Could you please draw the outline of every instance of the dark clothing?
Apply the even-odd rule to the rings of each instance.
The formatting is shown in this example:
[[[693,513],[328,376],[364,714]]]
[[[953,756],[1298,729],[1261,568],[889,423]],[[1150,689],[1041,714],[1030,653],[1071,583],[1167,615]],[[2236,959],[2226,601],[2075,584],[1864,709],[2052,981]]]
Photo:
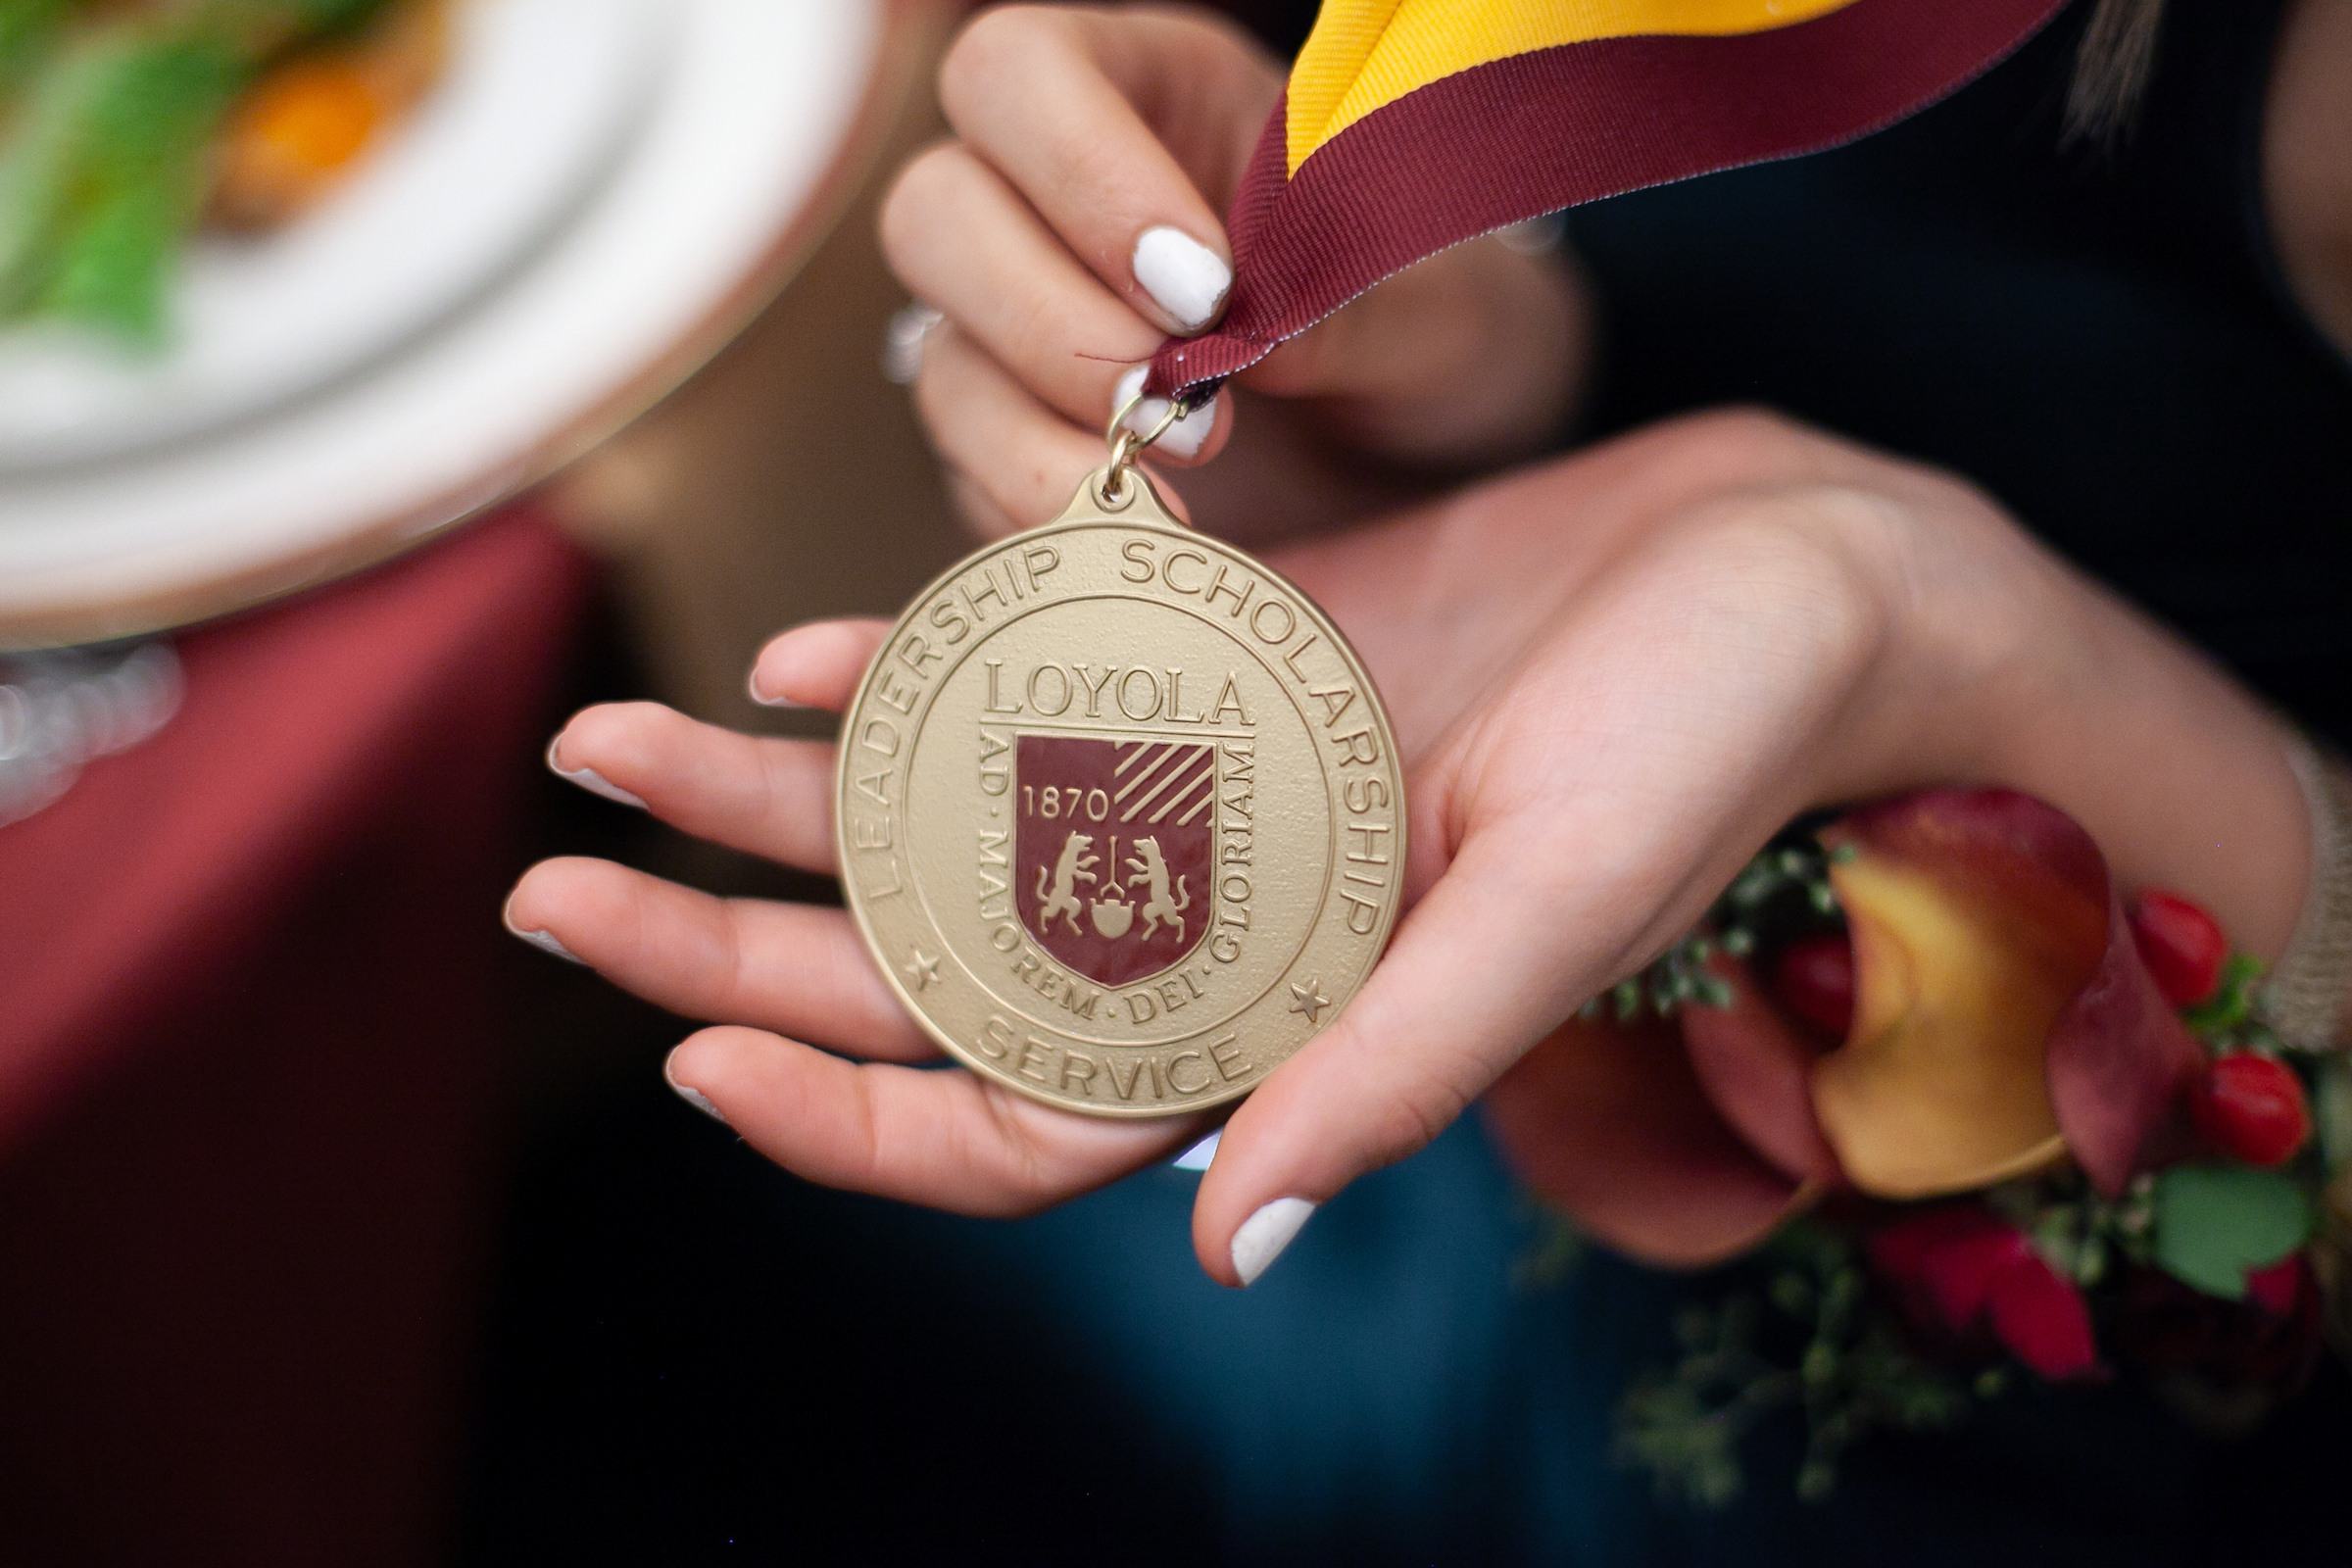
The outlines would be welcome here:
[[[2278,273],[2263,206],[2259,164],[2262,110],[2280,0],[2171,0],[2153,84],[2132,136],[2115,150],[2060,149],[2060,112],[2086,5],[2078,5],[2008,62],[1936,108],[1852,147],[1604,201],[1570,215],[1571,241],[1597,279],[1606,362],[1596,423],[1603,432],[1719,402],[1758,402],[1892,452],[1941,465],[1981,485],[2074,561],[2200,643],[2299,719],[2343,745],[2352,728],[2352,373],[2301,316]]]

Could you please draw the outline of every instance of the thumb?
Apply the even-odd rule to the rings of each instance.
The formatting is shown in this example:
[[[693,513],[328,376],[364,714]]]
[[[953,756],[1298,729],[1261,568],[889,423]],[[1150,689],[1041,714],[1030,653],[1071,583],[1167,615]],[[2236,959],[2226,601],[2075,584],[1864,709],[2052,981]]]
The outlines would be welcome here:
[[[1589,334],[1588,304],[1566,270],[1551,259],[1521,256],[1492,238],[1465,243],[1388,278],[1241,374],[1241,384],[1271,396],[1321,400],[1326,416],[1346,437],[1404,461],[1458,460],[1475,453],[1510,451],[1546,436],[1563,422]]]
[[[1207,1274],[1227,1285],[1249,1285],[1278,1256],[1312,1211],[1357,1177],[1417,1152],[1446,1128],[1533,1042],[1563,1018],[1585,981],[1557,959],[1557,915],[1536,916],[1548,899],[1501,864],[1473,864],[1477,846],[1464,846],[1464,854],[1403,921],[1389,953],[1346,1010],[1264,1082],[1230,1120],[1197,1197],[1193,1228],[1197,1256]],[[1533,930],[1551,934],[1542,951],[1527,935]]]

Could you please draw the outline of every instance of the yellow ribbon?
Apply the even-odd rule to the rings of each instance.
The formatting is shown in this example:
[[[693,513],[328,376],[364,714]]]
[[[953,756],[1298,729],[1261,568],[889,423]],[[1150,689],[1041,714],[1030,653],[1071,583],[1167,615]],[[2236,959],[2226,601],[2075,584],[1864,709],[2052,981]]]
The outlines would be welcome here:
[[[1327,0],[1290,76],[1285,126],[1289,172],[1294,174],[1309,155],[1359,119],[1422,86],[1493,60],[1573,43],[1642,35],[1731,35],[1762,31],[1801,23],[1841,8],[1853,0]]]

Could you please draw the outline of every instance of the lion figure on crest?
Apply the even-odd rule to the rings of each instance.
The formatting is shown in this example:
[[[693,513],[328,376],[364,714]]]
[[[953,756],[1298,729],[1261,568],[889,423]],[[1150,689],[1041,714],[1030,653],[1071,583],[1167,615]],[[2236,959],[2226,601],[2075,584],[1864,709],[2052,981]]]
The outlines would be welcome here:
[[[1092,836],[1074,831],[1068,834],[1052,872],[1052,889],[1048,891],[1048,868],[1039,865],[1035,894],[1040,903],[1037,922],[1041,930],[1059,914],[1074,935],[1084,935],[1075,918],[1083,907],[1075,890],[1078,883],[1092,884],[1098,880],[1091,870],[1099,861],[1099,857],[1089,853],[1094,842]],[[1154,884],[1155,890],[1164,888],[1164,880]]]
[[[1185,877],[1177,876],[1172,895],[1168,868],[1155,838],[1147,836],[1133,841],[1138,857],[1127,862],[1131,877],[1141,877],[1148,883],[1150,896],[1141,908],[1145,921],[1141,939],[1148,941],[1157,926],[1164,923],[1173,929],[1180,944],[1184,936],[1184,921],[1180,912],[1190,907]]]

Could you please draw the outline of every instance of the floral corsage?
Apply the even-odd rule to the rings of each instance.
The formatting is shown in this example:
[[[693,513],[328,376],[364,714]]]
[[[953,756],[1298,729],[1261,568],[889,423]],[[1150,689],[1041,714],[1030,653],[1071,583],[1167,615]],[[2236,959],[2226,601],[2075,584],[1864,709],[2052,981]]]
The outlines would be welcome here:
[[[2211,914],[2172,892],[2118,889],[2090,837],[2061,811],[2016,792],[1935,790],[1869,807],[1772,846],[1734,882],[1700,929],[1531,1053],[1490,1095],[1490,1122],[1526,1182],[1592,1238],[1646,1261],[1689,1267],[1749,1256],[1746,1283],[1683,1315],[1680,1363],[1635,1386],[1619,1411],[1618,1452],[1690,1499],[1720,1504],[1740,1488],[1740,1440],[1769,1410],[1801,1409],[1810,1436],[1796,1490],[1815,1497],[1834,1487],[1839,1453],[1874,1427],[1944,1427],[2023,1376],[2056,1383],[2139,1379],[2203,1425],[2241,1430],[2303,1386],[2328,1331],[2343,1348],[2352,1200],[2352,1078],[2340,1054],[2293,1047],[2266,1023],[2259,963],[2232,954]]]

